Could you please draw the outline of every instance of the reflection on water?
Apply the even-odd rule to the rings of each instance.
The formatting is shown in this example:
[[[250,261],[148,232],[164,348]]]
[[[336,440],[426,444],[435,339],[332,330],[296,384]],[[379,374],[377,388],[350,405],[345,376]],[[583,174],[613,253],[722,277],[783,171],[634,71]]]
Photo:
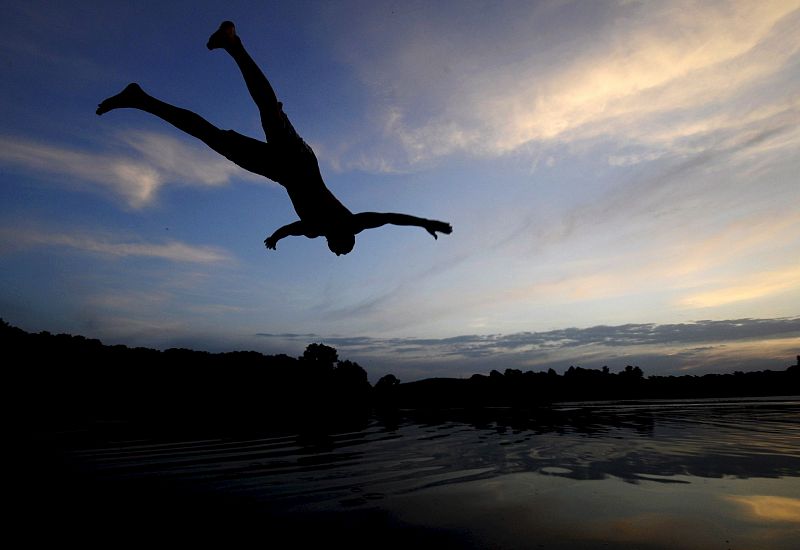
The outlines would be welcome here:
[[[774,496],[756,495],[733,495],[729,497],[731,501],[740,503],[745,506],[748,512],[754,519],[781,522],[800,523],[800,498],[790,498]]]
[[[328,435],[170,441],[128,441],[73,449],[72,456],[102,479],[174,479],[196,490],[240,496],[265,506],[266,513],[287,515],[316,513],[343,514],[377,509],[403,524],[456,533],[463,547],[536,548],[604,547],[707,548],[796,548],[800,533],[800,399],[763,400],[701,401],[566,405],[533,417],[493,420],[489,417],[421,422],[407,419],[387,424],[375,418],[364,430]]]

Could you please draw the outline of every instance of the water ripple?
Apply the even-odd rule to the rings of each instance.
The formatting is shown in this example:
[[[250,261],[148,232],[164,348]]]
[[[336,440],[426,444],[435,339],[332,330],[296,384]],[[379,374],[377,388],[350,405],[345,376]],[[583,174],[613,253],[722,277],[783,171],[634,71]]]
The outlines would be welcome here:
[[[390,427],[374,418],[364,430],[311,437],[304,435],[164,441],[135,440],[87,446],[73,450],[73,456],[102,476],[114,478],[153,477],[191,481],[211,488],[304,506],[362,506],[394,494],[404,494],[431,487],[524,472],[580,479],[602,479],[611,475],[629,481],[686,481],[677,476],[714,477],[763,477],[800,476],[800,400],[775,401],[687,402],[620,404],[577,404],[556,408],[545,423],[532,417],[526,425],[512,427],[496,421],[465,422],[461,421],[422,424],[406,420]]]

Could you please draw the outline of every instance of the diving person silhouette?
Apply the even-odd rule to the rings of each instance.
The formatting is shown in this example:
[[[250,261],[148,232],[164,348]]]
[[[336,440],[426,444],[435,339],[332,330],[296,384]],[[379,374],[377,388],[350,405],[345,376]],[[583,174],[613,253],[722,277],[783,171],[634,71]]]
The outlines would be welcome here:
[[[423,228],[436,239],[437,233],[450,234],[453,228],[447,223],[399,213],[364,212],[354,214],[343,205],[324,184],[314,152],[293,128],[267,78],[245,49],[231,21],[225,21],[210,37],[207,44],[208,50],[223,49],[232,57],[243,75],[246,86],[259,111],[266,142],[248,137],[231,130],[221,130],[194,112],[174,106],[151,96],[135,83],[131,83],[121,92],[101,102],[95,112],[99,115],[118,108],[138,109],[154,115],[200,140],[214,150],[244,169],[279,183],[287,190],[299,220],[279,228],[264,241],[266,248],[275,250],[279,240],[289,236],[325,237],[330,250],[337,255],[348,254],[355,245],[355,235],[365,230],[389,224],[404,226],[417,226]]]

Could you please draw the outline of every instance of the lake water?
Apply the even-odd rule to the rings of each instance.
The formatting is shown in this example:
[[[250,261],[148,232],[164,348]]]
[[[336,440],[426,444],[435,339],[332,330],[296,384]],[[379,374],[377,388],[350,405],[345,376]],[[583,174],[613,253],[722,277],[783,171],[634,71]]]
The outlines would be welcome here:
[[[270,529],[277,525],[290,526],[299,544],[312,535],[318,540],[346,535],[373,548],[431,543],[450,548],[625,548],[800,549],[800,398],[774,398],[756,400],[693,400],[664,402],[560,404],[550,412],[521,417],[499,409],[496,415],[425,418],[403,416],[388,422],[374,417],[360,430],[332,434],[174,440],[135,439],[71,446],[68,455],[96,480],[139,486],[137,507],[156,506],[163,495],[149,487],[166,487],[202,498],[216,495],[230,503],[252,531],[274,542]],[[209,513],[187,528],[194,529],[216,517]]]

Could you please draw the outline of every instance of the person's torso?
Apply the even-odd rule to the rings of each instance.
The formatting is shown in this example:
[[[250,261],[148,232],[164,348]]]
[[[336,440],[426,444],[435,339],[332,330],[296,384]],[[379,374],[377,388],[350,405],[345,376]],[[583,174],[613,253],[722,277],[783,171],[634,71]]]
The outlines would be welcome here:
[[[312,149],[298,136],[296,140],[288,140],[284,143],[276,144],[279,149],[279,164],[277,173],[278,181],[286,188],[295,210],[300,219],[307,225],[312,232],[323,236],[331,228],[339,228],[344,224],[350,223],[352,214],[333,194],[326,186],[320,172],[318,162]]]

